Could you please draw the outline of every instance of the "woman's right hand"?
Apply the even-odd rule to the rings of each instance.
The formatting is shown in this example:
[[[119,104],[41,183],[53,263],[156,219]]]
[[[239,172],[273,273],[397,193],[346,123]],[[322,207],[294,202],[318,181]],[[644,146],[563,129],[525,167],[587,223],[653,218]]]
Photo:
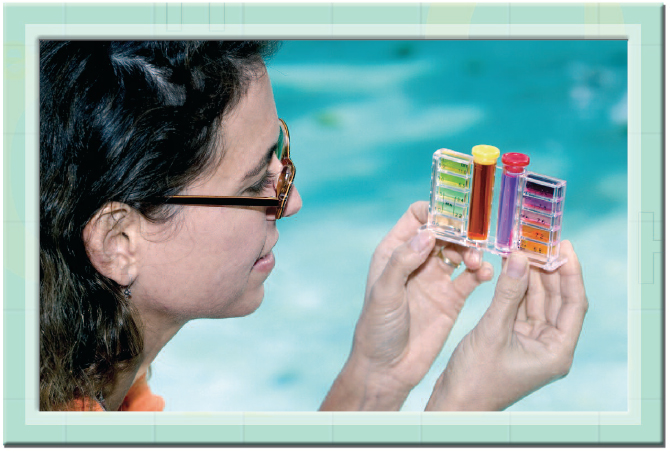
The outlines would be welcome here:
[[[570,243],[564,240],[561,244],[561,256],[569,260],[558,269],[550,272],[534,267],[530,268],[527,260],[522,253],[513,253],[507,261],[499,278],[491,305],[475,328],[461,341],[436,384],[426,410],[488,411],[504,409],[539,388],[566,375],[569,371],[588,305],[579,261]]]
[[[493,278],[493,270],[490,264],[481,262],[481,252],[451,243],[436,243],[436,238],[429,230],[418,231],[428,220],[428,202],[415,202],[381,242],[373,255],[363,309],[357,324],[351,354],[321,407],[322,410],[399,410],[410,391],[420,382],[441,350],[468,296],[482,283]],[[446,264],[444,256],[455,264],[465,263],[466,269],[453,278],[454,267]]]

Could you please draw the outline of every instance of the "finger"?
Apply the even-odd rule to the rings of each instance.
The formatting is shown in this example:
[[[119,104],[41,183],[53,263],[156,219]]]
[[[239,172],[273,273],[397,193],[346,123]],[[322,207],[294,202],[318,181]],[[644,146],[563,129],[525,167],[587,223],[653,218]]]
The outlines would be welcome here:
[[[409,241],[401,245],[394,250],[379,278],[375,284],[376,290],[386,295],[391,296],[399,295],[403,294],[405,286],[410,275],[422,264],[426,261],[435,243],[435,236],[428,230],[421,230]]]
[[[416,201],[410,206],[407,212],[411,215],[410,218],[417,222],[419,225],[423,225],[428,222],[429,204],[427,201]]]
[[[526,309],[527,303],[527,297],[523,297],[521,302],[517,311],[517,324],[518,322],[519,321],[527,321],[528,318]],[[507,261],[507,257],[503,256],[502,259],[502,265],[504,269],[505,264]]]
[[[520,304],[526,294],[528,286],[528,270],[529,264],[527,259],[522,253],[514,252],[509,257],[504,264],[502,272],[498,279],[493,299],[487,311],[481,321],[484,324],[483,329],[495,337],[505,334],[511,334],[514,322],[516,318]]]
[[[477,270],[481,268],[483,264],[482,251],[474,248],[470,248],[464,255],[464,262],[467,268],[471,270]]]
[[[550,272],[544,271],[541,274],[541,278],[545,294],[545,316],[548,323],[553,326],[557,325],[558,314],[562,305],[561,286],[561,279],[559,271],[555,270]]]
[[[463,260],[462,254],[455,250],[450,248],[444,247],[439,252],[437,255],[437,259],[439,260],[441,269],[448,275],[451,276],[454,272],[461,264]]]
[[[562,303],[557,320],[557,328],[567,334],[569,345],[574,348],[575,347],[580,334],[585,316],[588,309],[588,302],[585,292],[583,278],[580,264],[571,244],[569,241],[561,241],[561,257],[565,257],[569,260],[559,268]]]
[[[429,205],[427,201],[418,201],[413,203],[393,227],[387,236],[396,238],[402,241],[407,241],[414,237],[418,228],[421,226],[426,224],[428,220]]]
[[[527,321],[528,317],[526,308],[527,302],[527,297],[524,297],[521,302],[519,306],[519,308],[517,312],[517,321]]]
[[[534,327],[531,323],[525,322],[521,320],[517,320],[514,325],[514,331],[521,334],[522,335],[527,337],[531,337],[533,332]]]
[[[438,240],[438,242],[444,245],[443,250],[444,250],[443,254],[453,261],[456,261],[464,263],[468,269],[475,270],[479,269],[482,265],[483,261],[481,251],[475,248],[465,246],[446,241]]]
[[[537,268],[529,269],[529,279],[525,310],[528,319],[535,320],[541,322],[546,322],[545,295],[541,272]]]
[[[466,299],[481,283],[492,280],[493,274],[493,268],[489,263],[485,263],[480,269],[474,270],[467,269],[459,275],[453,280],[454,290],[462,299]]]

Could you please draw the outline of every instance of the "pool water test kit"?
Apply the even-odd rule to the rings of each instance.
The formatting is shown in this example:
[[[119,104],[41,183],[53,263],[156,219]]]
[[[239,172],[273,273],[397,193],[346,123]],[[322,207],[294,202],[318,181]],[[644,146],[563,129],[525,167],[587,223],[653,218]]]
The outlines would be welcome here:
[[[446,149],[437,150],[433,155],[430,203],[428,224],[423,227],[429,229],[440,239],[504,256],[517,250],[527,254],[530,264],[551,271],[566,262],[559,257],[561,225],[566,186],[566,181],[527,171],[530,161],[527,155],[520,153],[507,153],[502,156],[502,167],[496,165],[500,154],[499,148],[487,145],[476,145],[470,155]],[[495,181],[501,181],[497,187]]]

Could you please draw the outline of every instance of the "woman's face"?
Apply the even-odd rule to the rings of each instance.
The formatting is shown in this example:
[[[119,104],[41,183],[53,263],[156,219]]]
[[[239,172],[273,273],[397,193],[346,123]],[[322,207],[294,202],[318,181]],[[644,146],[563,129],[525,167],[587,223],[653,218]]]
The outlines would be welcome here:
[[[143,223],[136,278],[131,288],[134,300],[141,312],[165,316],[178,322],[199,318],[215,318],[243,316],[253,312],[261,302],[264,294],[263,283],[275,265],[275,259],[272,250],[278,239],[274,208],[252,207],[207,207],[183,206],[182,211],[170,226]],[[249,196],[275,196],[276,177],[270,179],[266,177],[279,174],[282,166],[272,150],[278,140],[280,127],[269,78],[267,74],[251,82],[245,98],[223,119],[223,137],[219,142],[224,151],[223,157],[212,175],[188,188],[183,194],[190,195]],[[292,187],[284,216],[294,215],[301,207],[301,199],[296,187]]]

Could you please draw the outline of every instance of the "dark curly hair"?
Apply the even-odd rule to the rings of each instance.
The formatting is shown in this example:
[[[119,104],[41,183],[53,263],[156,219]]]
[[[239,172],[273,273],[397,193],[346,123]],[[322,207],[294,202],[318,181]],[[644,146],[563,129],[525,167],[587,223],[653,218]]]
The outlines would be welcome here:
[[[275,42],[195,41],[44,41],[40,44],[40,410],[62,410],[76,400],[94,401],[111,389],[119,373],[137,365],[143,346],[140,320],[118,284],[97,271],[88,258],[82,236],[85,225],[104,204],[114,201],[125,203],[153,222],[167,222],[178,208],[161,204],[160,199],[176,194],[216,165],[221,156],[214,152],[222,118],[243,96],[251,80],[264,72],[263,59],[270,56],[278,46]]]

